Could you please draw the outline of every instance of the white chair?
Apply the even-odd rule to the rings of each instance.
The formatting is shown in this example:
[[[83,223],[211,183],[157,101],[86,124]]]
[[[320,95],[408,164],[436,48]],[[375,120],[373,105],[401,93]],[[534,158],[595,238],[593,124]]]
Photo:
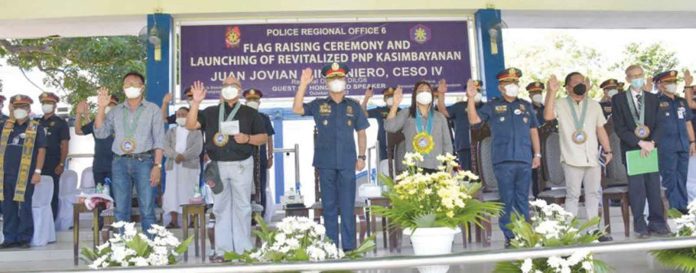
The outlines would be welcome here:
[[[78,187],[81,192],[86,193],[95,193],[96,189],[95,179],[94,178],[93,174],[92,167],[88,167],[83,170],[81,175],[80,182],[79,186]]]
[[[59,205],[58,214],[55,223],[57,231],[69,230],[73,225],[73,204],[75,203],[77,195],[81,192],[77,189],[78,178],[77,173],[73,170],[65,170],[60,178],[59,199]]]
[[[51,206],[51,202],[54,189],[54,184],[51,176],[41,176],[41,182],[35,186],[32,198],[32,212],[34,227],[34,233],[31,242],[31,246],[44,246],[50,242],[56,242],[56,237],[55,228]]]

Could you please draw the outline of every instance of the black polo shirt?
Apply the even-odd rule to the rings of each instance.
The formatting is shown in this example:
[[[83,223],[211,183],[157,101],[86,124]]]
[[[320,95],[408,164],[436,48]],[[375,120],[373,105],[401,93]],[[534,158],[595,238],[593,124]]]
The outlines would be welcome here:
[[[205,131],[205,148],[208,155],[213,161],[239,161],[244,160],[252,156],[255,146],[250,144],[242,144],[236,143],[233,136],[229,136],[229,141],[225,146],[221,147],[216,146],[213,142],[214,135],[219,131],[219,105],[206,108],[198,113],[198,121],[201,125],[201,130]],[[249,135],[266,134],[265,124],[260,114],[254,109],[242,104],[233,120],[239,120],[240,132]],[[231,113],[234,106],[230,106],[224,102],[224,119]]]

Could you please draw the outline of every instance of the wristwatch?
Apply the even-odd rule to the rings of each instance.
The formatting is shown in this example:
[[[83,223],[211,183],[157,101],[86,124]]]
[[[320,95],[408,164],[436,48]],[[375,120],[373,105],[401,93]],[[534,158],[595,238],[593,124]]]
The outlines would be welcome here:
[[[542,156],[540,153],[536,153],[535,155],[534,153],[534,157],[539,158],[543,157]]]
[[[364,160],[362,161],[366,160],[366,156],[364,155],[360,155],[359,154],[358,159]]]
[[[160,163],[156,163],[158,164],[154,164],[153,167],[160,168],[161,169],[162,168],[162,164]]]
[[[40,175],[42,172],[42,170],[40,169],[35,169],[34,172],[35,173]]]

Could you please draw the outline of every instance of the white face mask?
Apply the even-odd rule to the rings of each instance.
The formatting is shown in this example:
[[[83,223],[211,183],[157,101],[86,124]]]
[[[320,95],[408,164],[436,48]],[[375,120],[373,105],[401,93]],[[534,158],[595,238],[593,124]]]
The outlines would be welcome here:
[[[672,84],[668,84],[665,86],[666,90],[669,94],[673,94],[675,93],[677,89],[677,85],[673,83]]]
[[[394,102],[392,97],[390,97],[386,99],[386,105],[390,107],[393,105],[393,101]]]
[[[108,106],[106,107],[105,108],[105,114],[109,114],[107,113],[111,111],[113,107],[112,106]]]
[[[27,117],[28,115],[28,111],[24,109],[18,108],[20,109],[14,109],[13,111],[13,115],[15,119],[20,120],[21,120]]]
[[[607,96],[611,98],[612,97],[617,94],[618,94],[618,90],[616,89],[609,89],[611,90],[607,91]]]
[[[510,97],[517,97],[519,90],[519,86],[515,84],[509,84],[504,87],[505,91],[505,95],[509,96]]]
[[[474,99],[473,97],[475,103],[477,103],[481,102],[482,98],[482,94],[481,93],[477,93],[474,97]]]
[[[259,102],[257,101],[249,101],[245,104],[250,107],[258,110],[259,106]]]
[[[176,122],[178,126],[183,127],[185,126],[186,122],[186,118],[184,117],[178,117],[177,119],[176,117]]]
[[[425,91],[427,92],[421,92],[416,95],[416,100],[419,104],[424,105],[428,105],[432,103],[432,96],[431,92]]]
[[[237,97],[239,93],[239,88],[238,88],[235,86],[226,86],[228,87],[225,87],[221,90],[221,94],[224,100],[231,100]]]
[[[531,97],[532,101],[536,103],[541,104],[543,103],[543,98],[541,94],[536,94]]]
[[[141,94],[141,88],[133,87],[127,87],[129,88],[125,88],[124,91],[125,94],[128,99],[133,99],[138,98]]]
[[[329,83],[329,91],[336,93],[344,91],[346,87],[346,81],[344,80],[334,80]]]
[[[43,104],[42,107],[42,111],[44,114],[48,114],[54,111],[54,105],[50,104]]]

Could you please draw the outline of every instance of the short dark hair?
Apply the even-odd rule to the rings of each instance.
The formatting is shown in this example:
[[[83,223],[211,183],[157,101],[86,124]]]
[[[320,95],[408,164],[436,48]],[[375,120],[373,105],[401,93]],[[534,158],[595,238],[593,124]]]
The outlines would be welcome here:
[[[141,73],[134,71],[130,71],[132,72],[129,72],[123,76],[122,81],[124,81],[127,77],[131,76],[135,76],[139,78],[144,85],[145,81],[145,78]]]
[[[567,75],[565,78],[564,86],[567,86],[572,76],[578,75],[583,76],[585,76],[579,72],[572,72],[568,74]]]
[[[187,107],[183,106],[178,109],[179,110],[186,110],[187,112],[191,110]]]

